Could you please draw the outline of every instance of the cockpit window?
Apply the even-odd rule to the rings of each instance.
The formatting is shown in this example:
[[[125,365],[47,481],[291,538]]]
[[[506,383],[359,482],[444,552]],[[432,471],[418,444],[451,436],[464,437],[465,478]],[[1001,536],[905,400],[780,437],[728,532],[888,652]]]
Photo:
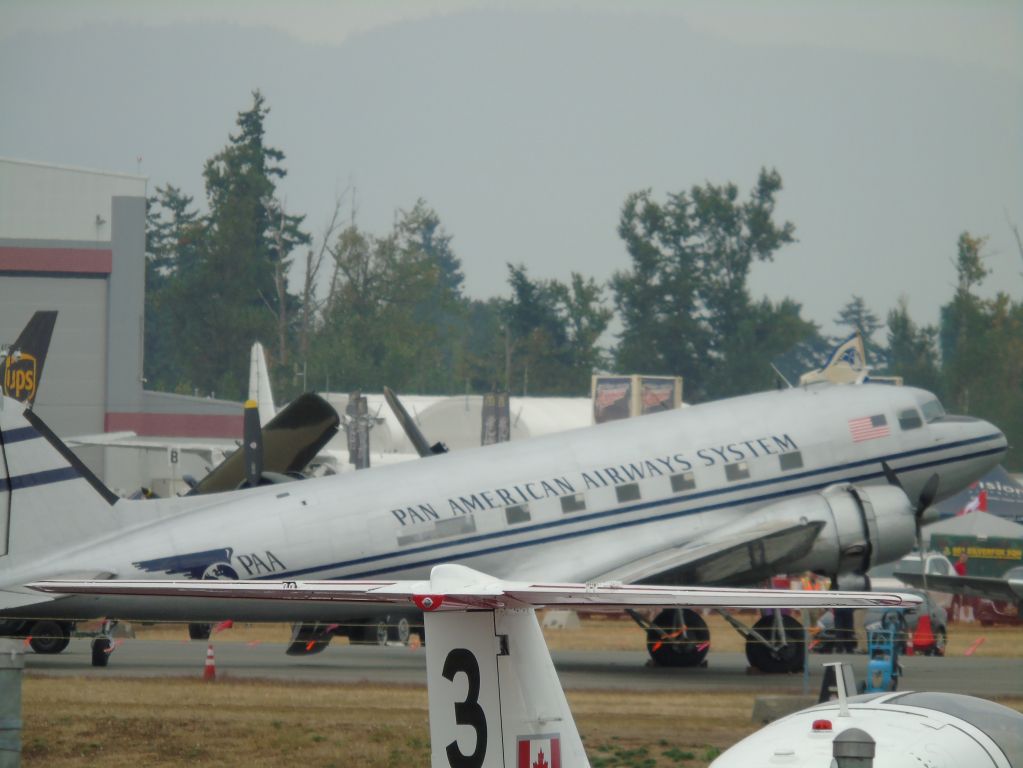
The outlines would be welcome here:
[[[925,421],[929,423],[941,418],[947,414],[937,398],[924,402],[921,406],[921,410]]]
[[[918,411],[914,408],[909,408],[898,412],[898,419],[901,430],[910,430],[922,427],[923,422]]]

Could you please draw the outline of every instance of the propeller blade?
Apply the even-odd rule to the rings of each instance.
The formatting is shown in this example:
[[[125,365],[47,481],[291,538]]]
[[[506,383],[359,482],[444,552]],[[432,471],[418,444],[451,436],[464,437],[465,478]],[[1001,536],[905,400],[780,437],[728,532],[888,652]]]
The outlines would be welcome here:
[[[902,490],[904,490],[900,480],[897,475],[887,462],[882,461],[881,464],[886,479],[889,484]]]
[[[433,446],[430,445],[421,431],[411,418],[407,411],[390,388],[386,386],[383,388],[386,401],[401,425],[403,430],[420,457],[426,457],[447,452],[447,448],[444,444],[439,442]]]
[[[249,487],[255,487],[259,485],[263,474],[263,437],[259,417],[258,404],[253,400],[249,400],[245,403],[243,431],[244,438],[245,472],[246,481]]]
[[[930,507],[937,495],[940,482],[939,476],[935,472],[927,481],[921,491],[916,512],[918,520],[926,509]]]

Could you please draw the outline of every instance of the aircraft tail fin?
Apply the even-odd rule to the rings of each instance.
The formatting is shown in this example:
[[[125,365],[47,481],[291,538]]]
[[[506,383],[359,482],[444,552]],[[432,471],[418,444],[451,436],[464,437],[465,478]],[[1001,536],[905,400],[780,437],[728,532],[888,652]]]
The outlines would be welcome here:
[[[433,765],[527,766],[588,765],[583,745],[542,634],[533,607],[523,609],[437,613],[425,613],[428,691]]]
[[[249,390],[248,399],[256,401],[258,405],[260,425],[265,426],[277,413],[273,397],[266,361],[265,352],[260,342],[255,342],[252,346],[250,356]]]
[[[15,342],[8,349],[2,360],[3,374],[2,396],[13,398],[32,408],[42,377],[42,373],[58,311],[36,311]]]
[[[118,499],[54,434],[40,418],[19,402],[3,397],[0,401],[0,564],[4,556],[29,557],[52,549],[63,542],[81,541],[93,537],[113,519],[111,507]]]

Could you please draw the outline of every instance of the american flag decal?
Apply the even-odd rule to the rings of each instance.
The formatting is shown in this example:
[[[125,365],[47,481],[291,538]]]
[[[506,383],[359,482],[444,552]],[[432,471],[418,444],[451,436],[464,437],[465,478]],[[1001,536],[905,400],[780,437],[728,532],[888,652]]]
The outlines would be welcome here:
[[[889,436],[890,432],[885,415],[876,415],[874,416],[850,419],[848,423],[850,432],[854,442],[859,442]]]

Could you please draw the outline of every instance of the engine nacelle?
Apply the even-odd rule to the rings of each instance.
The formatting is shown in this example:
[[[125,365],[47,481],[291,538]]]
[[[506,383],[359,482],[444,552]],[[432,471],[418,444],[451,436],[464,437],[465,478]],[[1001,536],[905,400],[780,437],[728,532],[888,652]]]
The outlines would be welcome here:
[[[888,485],[864,486],[847,484],[830,487],[813,497],[817,502],[807,519],[825,523],[808,554],[790,567],[792,571],[808,570],[831,574],[864,574],[874,565],[895,560],[909,552],[915,544],[916,530],[913,506],[903,491]]]
[[[831,586],[834,589],[846,591],[860,591],[867,592],[871,591],[871,584],[870,577],[865,574],[839,574],[837,579],[833,580]]]

